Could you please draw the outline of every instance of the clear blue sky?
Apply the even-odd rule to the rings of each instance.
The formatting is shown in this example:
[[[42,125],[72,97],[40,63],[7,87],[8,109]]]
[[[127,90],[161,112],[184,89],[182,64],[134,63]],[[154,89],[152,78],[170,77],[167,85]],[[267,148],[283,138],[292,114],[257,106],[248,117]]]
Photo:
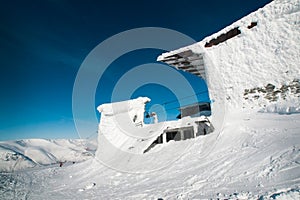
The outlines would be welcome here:
[[[183,33],[198,41],[212,34],[271,1],[267,0],[254,0],[248,1],[236,0],[226,1],[222,0],[208,1],[155,1],[105,1],[61,0],[27,1],[17,0],[15,1],[0,1],[0,89],[1,93],[0,100],[0,140],[31,138],[78,138],[72,117],[72,90],[77,71],[84,59],[92,49],[102,41],[115,34],[129,29],[148,26],[169,28]],[[121,57],[113,63],[101,81],[107,85],[106,89],[100,88],[96,95],[96,105],[109,101],[111,90],[119,77],[133,67],[144,63],[155,62],[156,58],[162,51],[149,49],[129,53]],[[137,90],[132,97],[150,93],[154,103],[161,103],[172,100],[176,97],[166,88],[156,85],[146,85]],[[187,75],[196,90],[201,91],[206,89],[200,79]]]

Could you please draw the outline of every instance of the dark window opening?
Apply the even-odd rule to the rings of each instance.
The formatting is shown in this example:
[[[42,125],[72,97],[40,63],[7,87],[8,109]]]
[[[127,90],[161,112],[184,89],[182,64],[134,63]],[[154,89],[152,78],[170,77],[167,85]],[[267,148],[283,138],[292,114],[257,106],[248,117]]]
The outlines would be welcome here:
[[[184,139],[185,140],[186,139],[190,139],[194,137],[193,133],[193,129],[187,129],[189,130],[185,130],[183,131]]]
[[[250,29],[256,26],[257,24],[257,22],[251,22],[251,24],[246,28]]]
[[[158,144],[162,144],[163,142],[163,135],[161,135],[152,143]]]
[[[161,136],[158,136],[156,140],[145,150],[144,151],[143,153],[146,153],[147,152],[154,147],[159,144],[162,144],[163,142],[163,135],[159,135]]]
[[[186,127],[180,128],[169,130],[166,131],[166,142],[169,142],[171,140],[177,141],[184,140],[192,138],[194,138],[194,130],[192,126],[190,127]]]
[[[180,119],[187,116],[195,117],[204,116],[210,116],[211,114],[211,107],[209,102],[205,102],[203,103],[199,103],[186,106],[180,108],[180,115],[177,116],[178,119]]]
[[[239,29],[239,27],[237,27],[231,30],[226,33],[221,34],[221,35],[216,38],[211,40],[205,44],[205,47],[212,47],[213,45],[217,45],[240,34],[242,32]]]
[[[166,142],[169,142],[171,140],[180,141],[181,139],[181,135],[179,131],[172,131],[170,132],[166,132]]]
[[[204,122],[200,121],[195,123],[198,125],[198,129],[196,135],[196,136],[205,135],[212,133],[214,130],[214,128],[210,122]]]
[[[137,115],[134,115],[133,120],[133,122],[136,122],[137,118]]]
[[[166,141],[165,142],[168,142],[172,140],[177,141],[185,140],[194,138],[195,137],[201,135],[205,135],[210,133],[214,131],[214,129],[212,125],[211,125],[209,121],[205,122],[201,121],[197,121],[196,124],[198,125],[198,129],[196,135],[194,133],[194,128],[193,126],[185,127],[170,129],[165,130],[161,135],[156,138],[156,140],[142,153],[145,153],[149,151],[157,145],[165,143],[163,138],[165,136]]]

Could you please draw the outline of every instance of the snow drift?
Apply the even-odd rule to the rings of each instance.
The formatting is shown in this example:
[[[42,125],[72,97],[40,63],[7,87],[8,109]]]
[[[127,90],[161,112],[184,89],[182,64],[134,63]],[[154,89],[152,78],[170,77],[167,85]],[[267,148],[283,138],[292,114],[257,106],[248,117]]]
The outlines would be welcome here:
[[[125,166],[121,170],[117,168],[112,169],[105,166],[96,159],[91,159],[85,162],[67,167],[39,170],[29,173],[1,174],[0,191],[4,198],[9,199],[21,198],[28,199],[179,199],[300,199],[300,117],[299,113],[300,43],[300,0],[275,0],[266,6],[236,22],[217,33],[196,44],[161,55],[159,60],[169,55],[189,49],[195,53],[203,55],[205,63],[205,73],[210,95],[213,100],[212,112],[214,123],[219,123],[219,129],[215,133],[194,139],[177,142],[171,142],[164,146],[160,154],[143,154],[143,160],[124,154],[114,157],[114,152],[105,151],[105,147],[99,146],[104,152],[99,151],[98,157],[107,153],[108,162],[119,163],[119,166]],[[210,47],[205,47],[206,43],[238,27],[240,34]],[[142,173],[136,174],[126,173],[126,167],[130,168],[136,165],[149,171],[155,168],[157,163],[166,166],[150,173]],[[257,22],[256,26],[248,28],[253,22]],[[180,155],[179,159],[169,161],[174,157]],[[124,144],[119,144],[122,149]],[[190,147],[187,151],[186,146]]]
[[[151,101],[146,97],[140,97],[138,98],[120,102],[110,103],[100,105],[97,109],[101,114],[98,132],[98,146],[95,157],[100,162],[107,166],[121,171],[137,173],[148,172],[162,168],[177,159],[188,149],[189,145],[178,147],[178,151],[170,153],[170,149],[164,148],[162,154],[159,150],[164,147],[177,136],[176,140],[183,140],[197,137],[199,124],[202,124],[201,128],[206,130],[209,134],[213,128],[205,116],[196,117],[192,118],[188,116],[178,120],[168,121],[152,124],[144,124],[144,120],[145,104]],[[181,129],[185,127],[185,129],[173,136],[175,130]],[[151,153],[144,154],[151,149]],[[158,137],[160,137],[160,142],[158,142]],[[171,139],[170,137],[175,137]]]

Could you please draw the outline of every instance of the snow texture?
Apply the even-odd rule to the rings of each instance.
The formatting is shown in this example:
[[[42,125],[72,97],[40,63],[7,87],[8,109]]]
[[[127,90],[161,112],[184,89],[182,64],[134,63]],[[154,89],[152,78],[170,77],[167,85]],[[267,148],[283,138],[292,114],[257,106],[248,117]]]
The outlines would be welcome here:
[[[59,163],[76,162],[81,162],[88,159],[92,158],[97,147],[97,141],[75,140],[56,140],[34,139],[26,139],[28,140],[8,141],[0,141],[0,172],[12,171],[35,167],[40,167],[55,164],[58,166]]]
[[[260,98],[256,100],[250,99],[246,100],[244,97],[244,91],[257,87],[262,87],[268,84],[272,84],[279,88],[283,85],[294,80],[300,80],[300,69],[299,65],[300,61],[300,1],[294,0],[290,1],[282,0],[277,0],[256,11],[218,32],[193,45],[186,47],[164,54],[157,59],[160,60],[164,57],[190,49],[195,53],[203,54],[205,62],[206,78],[211,98],[216,102],[212,113],[217,117],[218,111],[224,106],[227,108],[226,113],[238,109],[260,109],[270,104],[270,101],[265,98]],[[237,27],[242,33],[218,45],[207,48],[204,47],[205,43]],[[292,110],[300,110],[299,100],[300,90],[295,94],[290,94],[288,99],[291,103],[284,104],[280,101],[273,103],[271,107],[275,106],[280,107],[279,112],[282,110],[289,110],[289,106],[293,105]],[[257,22],[257,26],[250,29],[247,27],[253,22]],[[277,109],[265,109],[268,111],[277,112]]]
[[[95,156],[99,159],[104,159],[104,157],[109,157],[106,159],[111,160],[111,156],[118,156],[112,154],[115,150],[121,153],[120,151],[136,154],[143,154],[148,147],[167,129],[171,129],[188,126],[193,126],[195,132],[197,132],[197,125],[194,121],[205,121],[205,117],[197,117],[193,118],[189,117],[185,117],[179,120],[162,122],[153,124],[144,124],[144,120],[145,104],[151,101],[146,97],[139,97],[139,98],[121,102],[102,104],[97,108],[101,115],[98,132],[98,148]]]
[[[299,94],[297,90],[297,81],[300,77],[300,48],[300,0],[276,0],[271,3],[196,44],[176,50],[170,54],[190,49],[194,52],[203,54],[205,61],[206,79],[209,88],[210,96],[214,101],[212,106],[213,122],[216,129],[214,133],[194,139],[177,142],[170,142],[160,147],[160,155],[154,153],[144,154],[147,158],[144,164],[134,157],[110,157],[114,164],[118,164],[125,169],[118,170],[105,166],[96,158],[72,165],[37,168],[11,172],[1,172],[0,193],[1,199],[300,199],[300,133]],[[215,46],[204,48],[205,43],[238,26],[241,34]],[[47,153],[51,152],[47,146],[40,146],[42,153],[44,148],[46,153],[41,155],[35,151],[24,153],[36,162],[47,163],[48,158]],[[138,166],[147,167],[148,173],[127,173],[125,168]],[[8,159],[16,159],[12,152],[19,152],[20,145],[9,149]],[[1,142],[1,148],[6,149],[13,142]],[[151,171],[156,164],[160,164],[166,167]],[[247,29],[251,22],[257,22],[257,26]],[[7,161],[2,158],[0,165],[2,168]],[[24,168],[31,165],[29,161],[24,163]],[[182,155],[178,159],[171,160],[178,155]]]

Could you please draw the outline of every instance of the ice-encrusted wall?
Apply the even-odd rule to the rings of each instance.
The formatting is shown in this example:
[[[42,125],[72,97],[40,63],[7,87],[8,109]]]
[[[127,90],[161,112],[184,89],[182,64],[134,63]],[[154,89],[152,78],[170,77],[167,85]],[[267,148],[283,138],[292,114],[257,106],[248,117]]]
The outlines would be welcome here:
[[[108,141],[116,147],[122,149],[120,148],[128,149],[125,143],[127,142],[131,144],[128,140],[128,138],[133,140],[135,139],[130,137],[125,133],[130,133],[134,135],[136,128],[140,126],[143,126],[144,122],[144,118],[145,104],[151,100],[146,97],[140,97],[138,98],[120,102],[103,104],[98,106],[97,110],[101,113],[101,117],[99,125],[98,134],[99,132],[98,138],[99,144],[101,143],[102,135],[105,136]]]
[[[267,96],[262,95],[256,99],[245,98],[245,92],[254,88],[263,88],[269,84],[273,85],[276,89],[300,79],[300,0],[294,0],[289,1],[281,0],[275,0],[264,7],[252,13],[215,34],[206,38],[200,42],[193,45],[176,50],[170,53],[178,53],[189,49],[198,54],[202,54],[204,58],[205,64],[206,79],[211,99],[213,100],[212,107],[213,118],[218,118],[225,113],[219,112],[228,112],[239,109],[256,110],[261,110],[268,111],[269,106],[273,107],[278,105],[288,107],[292,105],[294,110],[300,109],[299,100],[299,95],[290,95],[284,99],[279,97],[274,101],[270,101]],[[209,47],[205,47],[205,44],[221,35],[226,33],[235,28],[237,28],[242,32],[236,36],[216,45]],[[258,24],[256,26],[249,28],[252,23]],[[166,53],[161,56],[167,56],[169,53]]]

